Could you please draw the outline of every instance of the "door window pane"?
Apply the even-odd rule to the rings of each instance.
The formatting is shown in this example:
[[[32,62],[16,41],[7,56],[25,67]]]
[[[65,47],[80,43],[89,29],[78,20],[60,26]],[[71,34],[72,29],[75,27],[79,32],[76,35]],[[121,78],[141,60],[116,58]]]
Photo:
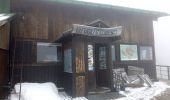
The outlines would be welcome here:
[[[64,72],[72,73],[72,50],[71,49],[68,49],[64,50]]]
[[[107,69],[106,60],[106,47],[99,47],[99,69]]]
[[[111,54],[112,58],[112,61],[116,61],[115,50],[115,46],[113,44],[111,47],[111,52],[112,56]]]
[[[88,45],[88,69],[89,71],[93,71],[94,69],[94,64],[93,51],[94,53],[93,49],[93,45]]]

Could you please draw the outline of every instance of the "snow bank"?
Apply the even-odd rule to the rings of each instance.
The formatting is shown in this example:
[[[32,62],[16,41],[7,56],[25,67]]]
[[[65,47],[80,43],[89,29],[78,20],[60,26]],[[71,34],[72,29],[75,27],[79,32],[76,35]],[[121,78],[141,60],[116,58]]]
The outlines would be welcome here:
[[[21,91],[21,99],[24,100],[61,100],[60,96],[58,95],[58,91],[55,85],[54,84],[49,82],[50,83],[22,83],[21,86],[22,86]],[[18,96],[20,89],[20,84],[16,84],[14,90],[16,94],[11,95],[11,100],[14,100],[20,96]]]
[[[64,92],[58,92],[57,87],[56,88],[55,84],[48,82],[50,83],[22,83],[21,100],[89,100],[84,97],[81,97],[73,98],[69,96]],[[160,94],[166,90],[168,88],[170,88],[166,83],[160,82],[155,82],[151,88],[147,87],[135,88],[126,88],[126,91],[122,91],[119,93],[125,96],[125,97],[117,99],[115,100],[149,100],[155,96],[159,95]],[[14,89],[14,93],[10,96],[9,100],[19,100],[19,96],[20,84],[16,84]]]
[[[123,95],[127,97],[120,98],[115,100],[149,100],[155,96],[156,96],[160,94],[166,90],[168,88],[170,88],[166,83],[160,82],[155,82],[151,88],[147,87],[137,88],[126,88],[126,91],[120,91],[120,95],[121,94]]]
[[[58,93],[58,90],[54,83],[49,82],[47,83],[22,83],[21,86],[22,86],[21,91],[21,100],[88,100],[84,97],[71,98],[70,96],[69,96],[64,92],[60,93],[62,92]],[[9,100],[19,100],[20,84],[16,84],[14,88],[14,92],[13,90],[14,94],[13,92],[9,97]]]

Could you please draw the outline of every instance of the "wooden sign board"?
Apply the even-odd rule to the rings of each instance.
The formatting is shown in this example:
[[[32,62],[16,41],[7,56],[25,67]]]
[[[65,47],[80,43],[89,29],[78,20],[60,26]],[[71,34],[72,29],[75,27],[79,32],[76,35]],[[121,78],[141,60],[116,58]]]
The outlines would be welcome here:
[[[115,27],[109,28],[105,28],[95,27],[83,25],[75,24],[73,24],[73,26],[72,33],[84,35],[90,36],[105,37],[111,37],[120,36],[122,32],[122,26]]]

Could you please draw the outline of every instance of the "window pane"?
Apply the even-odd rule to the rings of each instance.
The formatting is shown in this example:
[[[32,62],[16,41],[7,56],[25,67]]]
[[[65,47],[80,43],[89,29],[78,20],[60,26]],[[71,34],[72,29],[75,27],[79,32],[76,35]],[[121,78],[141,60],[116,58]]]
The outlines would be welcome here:
[[[153,47],[145,46],[141,46],[140,49],[140,59],[143,60],[152,60],[153,59],[152,48]]]
[[[57,58],[57,47],[53,45],[46,45],[42,43],[38,43],[37,46],[37,62],[57,62],[58,61]]]
[[[124,44],[126,45],[120,45],[120,55],[121,61],[135,60],[138,60],[138,54],[137,49],[137,45],[128,45]]]
[[[99,68],[102,69],[107,69],[106,60],[106,47],[99,47]]]
[[[112,57],[112,61],[116,61],[115,50],[115,46],[113,44],[111,47]]]
[[[94,64],[93,51],[93,45],[88,45],[88,70],[93,71],[94,69]]]
[[[64,72],[72,73],[72,50],[71,49],[68,49],[64,50]]]

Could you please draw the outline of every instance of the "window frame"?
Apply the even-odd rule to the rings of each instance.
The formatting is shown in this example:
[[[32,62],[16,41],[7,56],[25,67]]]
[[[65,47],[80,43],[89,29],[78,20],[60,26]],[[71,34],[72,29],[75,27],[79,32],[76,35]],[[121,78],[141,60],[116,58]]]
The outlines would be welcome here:
[[[153,51],[153,46],[150,45],[141,45],[139,46],[139,53],[140,55],[139,55],[140,61],[153,61],[154,60],[154,51]],[[151,59],[141,59],[141,55],[142,55],[141,51],[143,51],[141,50],[142,47],[144,49],[145,48],[145,50],[147,50],[148,51],[149,50],[148,48],[150,48],[151,49],[151,52],[150,51],[152,57],[151,57]],[[146,49],[147,48],[147,49]]]
[[[62,57],[60,60],[59,57],[58,58],[59,55],[58,54],[59,50],[58,52],[58,47],[62,47],[62,44],[58,43],[54,43],[44,42],[37,42],[36,45],[36,63],[40,63],[38,64],[43,63],[57,63],[62,61]],[[44,46],[47,47],[51,46],[56,47],[57,60],[55,61],[38,61],[38,45]],[[62,52],[61,51],[61,53],[62,53]]]
[[[119,46],[119,53],[120,61],[123,62],[130,62],[128,61],[133,62],[139,61],[139,51],[138,44],[132,43],[120,43]],[[137,56],[136,60],[131,59],[127,60],[129,59],[125,60],[124,60],[120,57],[122,57],[121,54],[121,45],[134,46],[136,46],[136,56]]]

